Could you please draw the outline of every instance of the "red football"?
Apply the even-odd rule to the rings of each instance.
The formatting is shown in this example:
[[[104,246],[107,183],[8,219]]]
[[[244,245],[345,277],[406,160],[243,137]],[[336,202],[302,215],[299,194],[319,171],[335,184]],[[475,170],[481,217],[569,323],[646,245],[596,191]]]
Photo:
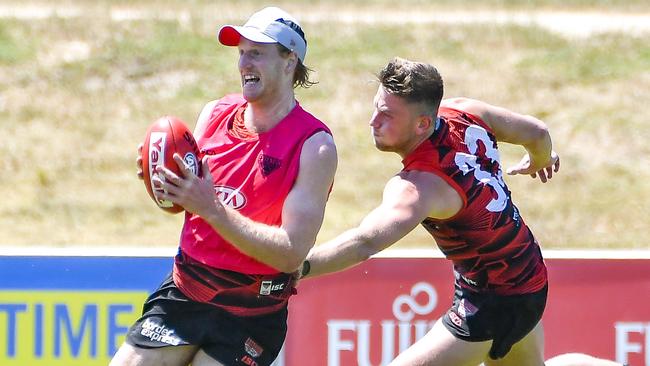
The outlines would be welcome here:
[[[160,208],[170,213],[178,213],[184,210],[182,207],[166,200],[159,200],[154,194],[155,187],[153,186],[152,181],[165,179],[155,171],[157,166],[162,165],[177,174],[182,175],[180,169],[177,164],[173,159],[174,153],[178,153],[182,157],[186,164],[196,175],[200,175],[200,151],[192,133],[183,121],[173,116],[165,116],[160,118],[151,125],[147,131],[141,152],[143,175],[143,179],[148,193]]]

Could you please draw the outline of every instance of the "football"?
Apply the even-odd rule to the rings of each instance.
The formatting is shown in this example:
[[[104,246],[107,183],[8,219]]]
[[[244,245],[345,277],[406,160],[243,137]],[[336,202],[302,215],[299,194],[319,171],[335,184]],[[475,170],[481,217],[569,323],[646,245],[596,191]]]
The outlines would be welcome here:
[[[153,192],[161,188],[156,188],[153,183],[157,180],[161,181],[165,178],[156,172],[156,167],[162,165],[182,177],[181,170],[173,158],[174,153],[178,153],[183,159],[187,167],[198,176],[200,172],[200,151],[193,135],[184,122],[177,117],[169,116],[163,116],[154,122],[147,130],[141,153],[143,177],[144,184],[149,195],[160,208],[169,213],[178,213],[183,211],[182,207],[166,200],[159,200]]]

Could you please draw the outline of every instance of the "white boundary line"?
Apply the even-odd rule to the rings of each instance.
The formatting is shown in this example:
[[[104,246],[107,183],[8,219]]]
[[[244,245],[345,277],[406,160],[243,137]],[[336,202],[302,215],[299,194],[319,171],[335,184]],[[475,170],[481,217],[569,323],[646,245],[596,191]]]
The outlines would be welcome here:
[[[29,247],[7,246],[0,246],[0,257],[5,256],[44,256],[61,257],[65,256],[80,257],[173,257],[177,251],[177,247],[125,247],[117,246],[111,247],[107,246],[91,247],[69,247],[59,248],[48,246],[35,246]]]
[[[7,246],[0,246],[0,257],[7,256],[42,256],[61,257],[65,256],[78,257],[173,257],[177,251],[177,247],[155,247],[151,248],[143,247],[94,247],[90,248],[76,247],[57,248],[41,246],[29,247]],[[543,250],[544,257],[551,259],[650,259],[650,249],[592,250],[566,249],[568,250]],[[436,249],[389,249],[377,254],[372,258],[443,258],[442,253]]]

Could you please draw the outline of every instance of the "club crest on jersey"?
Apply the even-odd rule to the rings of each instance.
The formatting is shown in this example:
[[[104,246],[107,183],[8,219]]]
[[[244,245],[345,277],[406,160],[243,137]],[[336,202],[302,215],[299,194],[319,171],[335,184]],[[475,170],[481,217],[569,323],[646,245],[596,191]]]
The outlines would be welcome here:
[[[216,186],[214,187],[217,197],[223,205],[230,207],[234,209],[240,209],[245,206],[247,200],[245,196],[242,192],[237,189],[231,187],[225,186]]]
[[[260,165],[263,176],[266,177],[276,170],[281,167],[282,163],[280,159],[272,157],[267,155],[261,154],[258,159],[258,162]]]

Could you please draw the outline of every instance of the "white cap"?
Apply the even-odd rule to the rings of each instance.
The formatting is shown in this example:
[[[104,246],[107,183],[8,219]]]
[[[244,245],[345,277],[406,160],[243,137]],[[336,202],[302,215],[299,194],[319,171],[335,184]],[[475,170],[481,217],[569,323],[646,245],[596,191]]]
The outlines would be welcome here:
[[[238,46],[241,36],[251,41],[261,43],[278,43],[290,50],[296,53],[301,62],[304,62],[306,54],[306,42],[303,31],[296,19],[280,8],[274,7],[267,7],[253,14],[243,26],[224,25],[218,32],[218,38],[221,43],[227,46]]]

